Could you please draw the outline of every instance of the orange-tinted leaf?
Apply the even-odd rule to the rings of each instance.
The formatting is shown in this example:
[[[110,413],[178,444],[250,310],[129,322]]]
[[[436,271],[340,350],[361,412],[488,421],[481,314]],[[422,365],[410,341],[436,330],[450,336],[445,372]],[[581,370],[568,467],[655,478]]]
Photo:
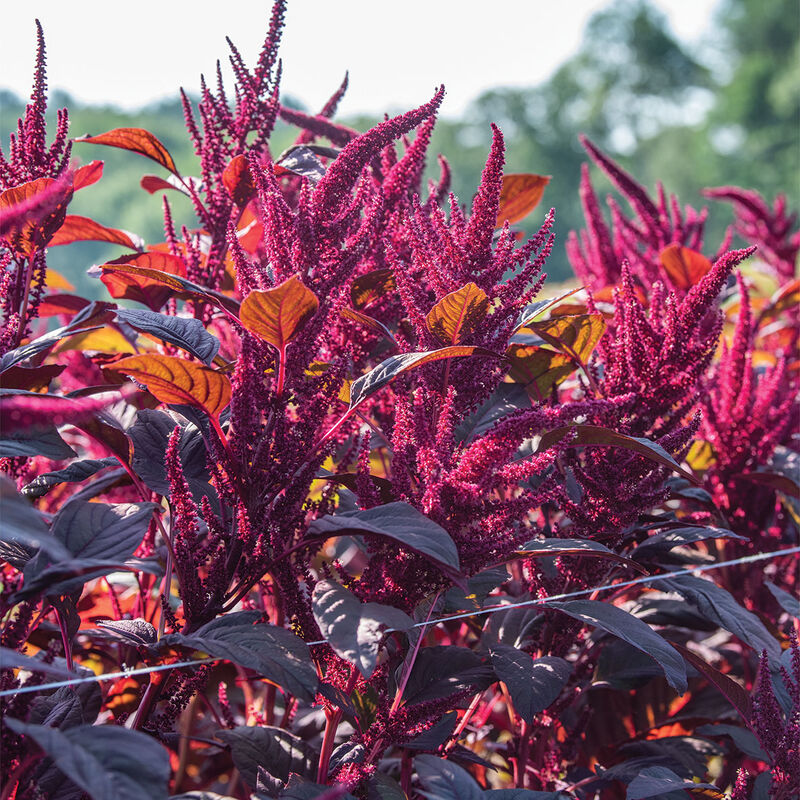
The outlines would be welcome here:
[[[230,162],[222,173],[222,181],[234,201],[239,207],[244,208],[253,197],[256,191],[246,156],[237,154]]]
[[[14,208],[29,209],[17,219],[11,220],[3,228],[2,237],[9,241],[13,249],[26,256],[30,256],[34,251],[47,245],[55,232],[62,224],[66,215],[66,208],[72,197],[73,191],[71,183],[63,180],[57,181],[51,178],[40,178],[0,192],[0,215],[4,212],[10,212],[13,216]]]
[[[238,313],[239,305],[235,300],[220,293],[200,286],[179,275],[170,274],[165,271],[137,266],[133,263],[120,263],[126,259],[118,259],[102,266],[103,274],[102,279],[114,297],[122,297],[144,302],[157,311],[172,294],[185,298],[200,298],[230,314]],[[140,255],[158,256],[157,251]],[[132,262],[138,257],[130,257]]]
[[[140,186],[151,194],[164,190],[175,190],[187,195],[187,193],[184,187],[180,185],[177,181],[171,182],[158,176],[147,174],[140,179]]]
[[[579,364],[585,364],[597,343],[605,331],[606,325],[605,318],[601,313],[580,315],[565,315],[541,322],[534,322],[529,325],[530,329],[552,346],[576,359]]]
[[[125,128],[117,128],[97,136],[83,137],[73,140],[77,142],[92,143],[115,147],[138,153],[154,160],[174,174],[179,174],[173,159],[164,145],[149,131],[139,128]]]
[[[709,259],[694,250],[676,244],[672,244],[662,250],[659,255],[662,265],[676,288],[687,290],[700,281],[703,276],[710,271],[712,265]]]
[[[112,365],[105,367],[103,371],[111,371],[130,376],[138,382],[144,384],[157,399],[167,404],[187,404],[199,408],[215,418],[228,405],[231,395],[231,385],[229,379],[219,372],[191,361],[175,357],[162,355],[138,355],[119,360]]]
[[[183,277],[187,269],[182,259],[170,254],[149,252],[120,258],[102,265],[103,274],[101,278],[112,297],[119,299],[128,299],[143,303],[156,312],[160,309],[175,290],[181,290],[182,286],[178,281],[169,282],[170,276]]]
[[[608,310],[613,312],[614,296],[615,287],[611,286],[606,286],[591,292],[596,305],[608,305]],[[634,293],[637,300],[644,308],[649,308],[649,299],[647,295],[644,291],[641,286],[637,285],[634,288]]]
[[[454,345],[458,344],[464,336],[468,336],[479,322],[486,316],[489,304],[487,295],[475,284],[471,282],[456,291],[450,293],[437,302],[426,317],[427,328],[445,344]]]
[[[141,698],[142,688],[134,678],[123,678],[112,683],[105,700],[105,708],[110,711],[116,717],[123,713],[129,713],[137,708]]]
[[[47,271],[45,284],[48,291],[57,290],[63,290],[68,292],[76,290],[75,288],[65,277],[55,270],[48,267]]]
[[[141,249],[144,243],[138,236],[135,242],[131,235],[121,230],[106,227],[89,218],[75,215],[67,215],[62,226],[58,229],[49,243],[50,246],[64,245],[77,241],[97,241],[115,243],[134,250]]]
[[[354,307],[358,309],[363,308],[395,288],[395,280],[391,269],[380,269],[368,273],[355,279],[351,287],[351,299]]]
[[[532,211],[540,202],[544,191],[550,180],[550,176],[522,173],[508,174],[503,177],[496,227],[501,227],[507,220],[511,225],[523,218]]]
[[[96,160],[78,168],[73,175],[73,189],[76,191],[99,181],[103,172],[104,162]]]
[[[70,351],[93,351],[105,353],[133,353],[135,349],[132,343],[118,330],[108,327],[98,329],[77,334],[66,338],[53,350],[54,354]]]
[[[514,344],[509,349],[507,354],[510,364],[509,376],[517,383],[521,384],[533,398],[540,400],[548,396],[553,387],[557,385],[567,377],[576,369],[576,365],[570,357],[562,353],[531,345],[522,345]]]
[[[759,324],[765,319],[778,316],[785,311],[796,310],[800,307],[800,279],[795,279],[781,287],[773,294],[764,310],[760,313]]]
[[[57,294],[53,295],[47,295],[39,307],[38,312],[39,317],[47,317],[61,315],[73,315],[82,309],[89,305],[89,301],[84,298],[75,295],[65,294]]]
[[[256,253],[263,239],[264,233],[264,226],[256,219],[252,219],[248,224],[243,226],[237,230],[237,237],[242,248],[251,255]]]
[[[692,444],[686,457],[686,461],[695,472],[703,472],[713,465],[717,459],[715,452],[711,443],[704,440],[695,440]]]
[[[240,310],[240,319],[243,326],[282,352],[293,337],[317,311],[319,305],[317,297],[296,276],[292,276],[277,287],[263,291],[251,291],[242,303]]]
[[[380,335],[384,336],[396,344],[396,341],[393,335],[383,323],[376,319],[359,311],[345,307],[341,312],[341,316],[352,321],[357,322],[363,325],[367,328]]]

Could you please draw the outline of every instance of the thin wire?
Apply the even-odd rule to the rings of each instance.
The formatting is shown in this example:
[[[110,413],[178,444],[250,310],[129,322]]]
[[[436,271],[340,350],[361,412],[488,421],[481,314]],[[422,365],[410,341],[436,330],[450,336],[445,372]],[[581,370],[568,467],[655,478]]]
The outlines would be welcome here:
[[[465,618],[486,615],[518,608],[545,604],[552,601],[560,601],[579,597],[609,589],[619,589],[669,579],[683,575],[706,572],[724,567],[767,560],[800,552],[800,545],[781,550],[745,556],[735,559],[687,568],[600,586],[503,605],[492,606],[450,615],[424,622],[415,623],[412,628],[431,627],[441,623]],[[85,683],[106,681],[138,675],[211,663],[226,659],[210,657],[122,671],[90,676],[0,691],[0,697],[60,688]],[[326,639],[305,643],[310,646],[327,644]],[[407,629],[387,628],[384,633],[401,632]]]

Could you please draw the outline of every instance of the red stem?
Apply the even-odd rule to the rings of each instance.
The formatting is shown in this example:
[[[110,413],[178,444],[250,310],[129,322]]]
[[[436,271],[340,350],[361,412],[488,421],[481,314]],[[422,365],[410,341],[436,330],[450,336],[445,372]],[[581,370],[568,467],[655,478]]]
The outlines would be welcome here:
[[[334,746],[337,729],[342,716],[342,709],[337,708],[331,711],[326,711],[326,725],[318,769],[317,778],[317,783],[324,785],[327,780],[329,763]],[[344,694],[350,695],[355,687],[358,677],[358,668],[353,665]]]

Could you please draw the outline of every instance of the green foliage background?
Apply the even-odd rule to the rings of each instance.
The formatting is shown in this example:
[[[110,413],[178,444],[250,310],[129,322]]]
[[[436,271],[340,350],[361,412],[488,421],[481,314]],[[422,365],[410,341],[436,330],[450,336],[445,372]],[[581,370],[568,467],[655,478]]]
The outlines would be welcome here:
[[[716,13],[712,35],[699,51],[691,50],[670,32],[665,16],[645,0],[619,0],[591,18],[578,53],[559,67],[546,83],[528,88],[498,88],[478,96],[462,120],[443,119],[437,124],[431,151],[445,154],[453,170],[453,190],[465,204],[477,185],[490,140],[489,122],[497,122],[506,134],[508,172],[534,172],[553,176],[541,207],[520,225],[528,232],[536,230],[547,207],[557,207],[557,245],[548,265],[549,276],[562,281],[571,273],[562,247],[568,231],[582,226],[577,188],[584,155],[576,136],[584,132],[651,189],[659,179],[685,203],[701,207],[700,189],[733,183],[758,190],[771,201],[778,192],[787,193],[792,209],[800,206],[800,9],[796,0],[723,0]],[[150,195],[138,187],[142,174],[158,173],[158,166],[129,152],[77,144],[73,154],[82,161],[105,160],[103,181],[77,194],[69,210],[136,233],[152,243],[163,239],[161,194]],[[129,113],[110,107],[80,106],[62,93],[53,92],[50,109],[69,106],[72,135],[97,134],[116,127],[133,126],[149,129],[165,143],[183,174],[196,174],[196,160],[186,135],[176,87],[176,98]],[[87,267],[118,255],[118,248],[84,243],[51,249],[50,262],[87,295],[101,296],[100,285],[84,274]],[[0,90],[0,134],[4,145],[24,107],[24,100]],[[715,251],[731,218],[730,209],[715,203],[706,239],[708,255]],[[178,192],[168,193],[178,223],[194,224],[190,204]],[[279,123],[273,142],[274,154],[291,144],[297,131]],[[341,120],[361,130],[379,121],[376,117]],[[597,175],[597,186],[605,191],[609,185]]]

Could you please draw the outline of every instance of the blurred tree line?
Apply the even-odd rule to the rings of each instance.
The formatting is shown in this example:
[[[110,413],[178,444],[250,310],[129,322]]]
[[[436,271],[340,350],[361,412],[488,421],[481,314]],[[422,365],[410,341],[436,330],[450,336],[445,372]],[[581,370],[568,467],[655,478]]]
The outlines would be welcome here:
[[[498,122],[506,137],[508,172],[534,172],[553,176],[541,207],[520,226],[530,233],[538,227],[545,207],[556,206],[558,241],[547,270],[553,279],[563,280],[571,273],[562,248],[568,231],[582,226],[578,189],[581,163],[586,160],[576,135],[585,133],[651,189],[659,179],[685,203],[702,207],[701,188],[733,183],[758,190],[771,201],[778,192],[787,193],[791,207],[800,208],[800,7],[796,0],[723,0],[715,13],[713,27],[702,47],[692,50],[671,33],[665,16],[645,0],[619,0],[596,14],[588,23],[580,49],[545,82],[532,88],[498,88],[478,96],[462,120],[440,119],[434,134],[431,151],[444,153],[452,167],[454,192],[467,204],[477,184],[490,140],[489,122]],[[100,222],[133,231],[151,242],[162,240],[161,199],[136,188],[142,174],[159,170],[140,157],[113,149],[78,145],[73,152],[85,162],[98,157],[106,162],[103,181],[76,196],[70,211],[94,216]],[[164,102],[131,114],[108,107],[82,107],[54,92],[50,108],[69,106],[72,135],[95,134],[120,126],[144,127],[156,134],[170,150],[183,174],[194,174],[196,161],[186,135],[179,101]],[[84,268],[119,254],[102,244],[78,244],[52,250],[51,262],[83,290],[90,291]],[[0,132],[4,146],[24,102],[8,92],[0,92]],[[727,206],[714,206],[706,238],[708,254],[715,252],[731,215]],[[192,225],[189,202],[176,192],[169,193],[177,219]],[[273,140],[275,154],[292,142],[296,131],[280,124]],[[361,118],[343,121],[361,130],[380,120]],[[597,186],[604,191],[610,186],[597,175]],[[530,58],[536,58],[534,38]]]

